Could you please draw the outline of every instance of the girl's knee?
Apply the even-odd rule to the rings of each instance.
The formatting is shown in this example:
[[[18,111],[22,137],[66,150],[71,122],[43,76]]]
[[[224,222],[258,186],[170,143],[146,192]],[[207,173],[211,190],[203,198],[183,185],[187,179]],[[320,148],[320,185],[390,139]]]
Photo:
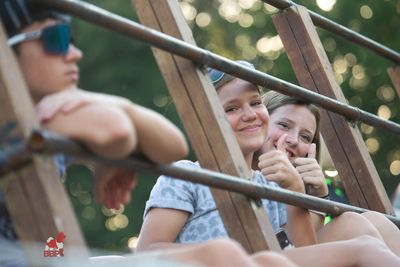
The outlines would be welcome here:
[[[261,252],[254,255],[253,254],[253,259],[261,266],[272,266],[289,267],[293,267],[297,266],[293,263],[286,257],[277,253],[271,252]]]
[[[388,219],[381,213],[374,211],[368,211],[366,212],[361,214],[361,216],[362,216],[368,220],[373,223],[391,223],[389,219]]]
[[[348,239],[364,235],[368,235],[376,238],[381,239],[381,237],[376,227],[364,216],[354,212],[345,212],[336,218],[331,222],[325,226],[327,230],[332,232],[331,235],[338,235],[339,239]]]
[[[201,249],[202,253],[201,254],[208,258],[207,262],[218,263],[225,266],[240,266],[240,264],[244,264],[251,260],[250,257],[239,243],[233,240],[229,239],[217,239],[209,241],[204,243]]]

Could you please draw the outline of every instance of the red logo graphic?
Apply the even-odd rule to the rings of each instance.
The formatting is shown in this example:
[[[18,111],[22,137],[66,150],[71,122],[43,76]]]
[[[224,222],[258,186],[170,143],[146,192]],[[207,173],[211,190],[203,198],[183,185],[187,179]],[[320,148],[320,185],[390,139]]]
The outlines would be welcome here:
[[[64,240],[66,237],[64,233],[62,232],[61,232],[57,234],[56,238],[50,237],[47,240],[45,248],[43,254],[44,257],[64,257],[63,249],[64,245]]]

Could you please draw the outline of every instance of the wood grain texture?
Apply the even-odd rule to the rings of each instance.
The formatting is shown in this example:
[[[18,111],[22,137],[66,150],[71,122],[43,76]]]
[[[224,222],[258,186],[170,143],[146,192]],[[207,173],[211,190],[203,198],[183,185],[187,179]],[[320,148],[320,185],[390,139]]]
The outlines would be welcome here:
[[[209,79],[204,73],[204,69],[198,68],[189,61],[154,48],[152,49],[179,114],[196,156],[202,167],[242,177],[249,177],[250,173],[246,165],[243,157],[221,105],[216,92]],[[211,189],[215,201],[229,236],[240,242],[247,251],[254,252],[267,249],[280,250],[275,236],[264,209],[258,206],[242,195],[215,189]],[[192,44],[195,44],[192,34],[182,14],[177,1],[163,1],[133,0],[139,18],[143,24]]]
[[[357,126],[347,121],[341,116],[321,109],[321,131],[328,148],[330,154],[342,180],[351,204],[390,214],[394,213],[392,206]],[[286,51],[300,85],[321,94],[345,103],[347,102],[340,87],[336,81],[332,68],[318,35],[306,9],[300,5],[288,9],[274,16],[273,20],[284,45]]]
[[[390,78],[395,89],[397,93],[398,97],[400,97],[400,68],[397,64],[396,66],[391,67],[387,69]]]
[[[37,261],[38,257],[43,257],[43,251],[47,238],[56,236],[58,232],[62,231],[66,234],[65,247],[65,260],[73,260],[77,253],[68,253],[71,249],[77,247],[87,257],[84,240],[81,233],[71,205],[51,158],[35,156],[30,164],[7,175],[6,179],[1,179],[1,185],[5,195],[6,203],[19,239],[25,244],[29,242],[36,242],[41,246],[41,251],[26,251],[28,260],[32,263]],[[10,145],[27,137],[33,128],[39,126],[30,96],[14,56],[7,44],[2,25],[0,27],[0,130],[7,133],[7,138],[1,140],[1,148],[5,149]]]

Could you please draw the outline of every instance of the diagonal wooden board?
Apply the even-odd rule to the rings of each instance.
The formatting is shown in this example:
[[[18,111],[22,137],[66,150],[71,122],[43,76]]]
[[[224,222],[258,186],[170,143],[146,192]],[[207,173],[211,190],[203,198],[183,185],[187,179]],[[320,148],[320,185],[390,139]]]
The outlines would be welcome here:
[[[392,206],[357,126],[351,124],[343,117],[334,113],[321,110],[321,131],[333,161],[343,182],[350,201],[353,205],[386,213],[393,214]],[[346,100],[336,80],[327,56],[306,8],[299,6],[294,6],[274,16],[273,20],[287,53],[300,85],[321,94],[346,103]]]
[[[387,71],[394,87],[396,91],[399,98],[400,98],[400,66],[398,65],[391,67],[387,69]]]
[[[153,48],[153,52],[163,75],[196,155],[202,167],[242,177],[249,177],[250,173],[247,169],[244,159],[227,120],[215,90],[208,78],[188,60]],[[259,203],[248,199],[242,195],[215,189],[211,189],[215,201],[229,236],[240,242],[248,252],[255,252],[267,249],[281,250],[265,212]],[[195,44],[190,30],[182,14],[177,1],[173,0],[162,1],[156,0],[132,0],[139,18],[143,24],[192,44]]]
[[[86,246],[69,200],[51,158],[34,156],[32,162],[20,169],[14,171],[4,177],[0,177],[1,190],[5,193],[6,204],[13,222],[16,232],[24,247],[28,262],[34,265],[38,260],[43,259],[43,252],[47,238],[56,236],[58,232],[63,231],[66,235],[64,247],[66,263],[77,258],[75,247],[79,251],[80,255],[87,259]],[[14,141],[22,140],[28,136],[32,129],[39,126],[28,91],[13,54],[7,44],[5,32],[0,22],[0,129],[13,128],[9,135]],[[32,242],[36,243],[41,249],[32,251],[28,245]],[[6,148],[7,144],[3,144],[8,140],[2,140],[2,149]]]

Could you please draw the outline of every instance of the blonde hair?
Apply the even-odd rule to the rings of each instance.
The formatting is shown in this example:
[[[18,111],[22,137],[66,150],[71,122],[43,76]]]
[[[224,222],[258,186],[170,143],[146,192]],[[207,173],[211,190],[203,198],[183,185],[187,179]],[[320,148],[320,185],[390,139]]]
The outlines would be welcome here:
[[[270,115],[278,108],[283,106],[292,104],[305,106],[314,116],[316,121],[316,130],[312,142],[316,144],[316,158],[318,162],[319,160],[321,146],[320,133],[320,112],[319,108],[315,105],[303,100],[298,99],[294,97],[289,96],[273,91],[269,91],[262,96],[263,103],[266,107]]]

